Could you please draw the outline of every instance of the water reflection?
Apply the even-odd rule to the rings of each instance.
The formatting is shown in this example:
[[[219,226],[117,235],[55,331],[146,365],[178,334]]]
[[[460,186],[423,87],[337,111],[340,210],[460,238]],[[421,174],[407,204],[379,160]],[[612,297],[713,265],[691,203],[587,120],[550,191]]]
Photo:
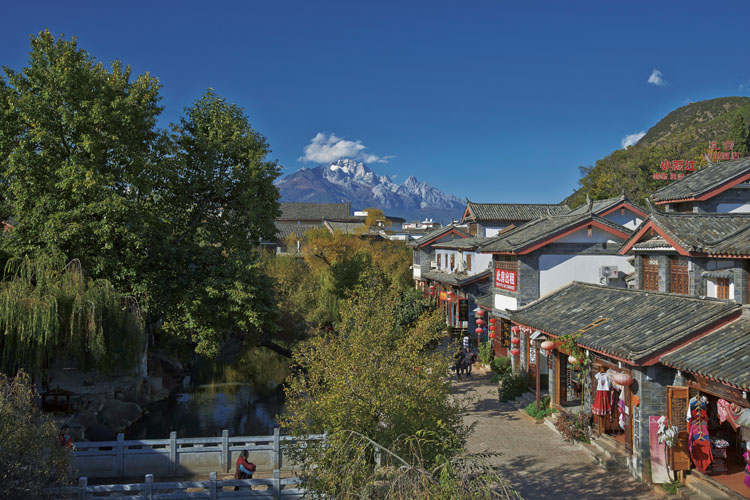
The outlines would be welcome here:
[[[277,425],[277,415],[283,411],[284,398],[282,384],[289,372],[288,360],[267,349],[257,348],[247,353],[231,364],[205,361],[195,363],[187,387],[167,400],[150,406],[149,414],[125,436],[131,439],[159,439],[168,437],[171,431],[176,431],[178,437],[197,436],[219,436],[223,429],[228,429],[231,436],[244,435],[269,435]]]

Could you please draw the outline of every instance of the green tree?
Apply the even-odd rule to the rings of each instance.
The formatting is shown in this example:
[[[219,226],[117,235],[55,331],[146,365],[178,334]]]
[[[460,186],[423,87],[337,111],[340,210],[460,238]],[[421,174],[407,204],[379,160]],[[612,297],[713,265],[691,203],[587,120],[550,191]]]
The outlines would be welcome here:
[[[157,80],[148,74],[132,77],[130,68],[115,60],[109,69],[78,47],[75,37],[70,41],[55,37],[45,30],[32,38],[28,66],[19,72],[3,66],[4,76],[0,81],[0,173],[4,190],[0,202],[0,216],[14,220],[14,230],[3,238],[0,244],[9,255],[23,255],[42,249],[78,258],[94,277],[106,277],[119,286],[134,279],[134,270],[143,262],[145,245],[137,230],[143,220],[142,204],[149,195],[153,147],[158,134],[154,127],[160,110]]]
[[[21,372],[12,379],[0,374],[0,454],[0,480],[2,484],[0,491],[0,499],[15,500],[21,498],[27,499],[48,498],[43,492],[43,488],[67,484],[70,472],[69,453],[60,443],[54,421],[39,410],[35,400],[37,396],[27,375]]]
[[[729,135],[730,140],[734,141],[734,151],[738,152],[742,157],[747,156],[750,151],[750,129],[745,122],[742,114],[737,113],[733,118],[730,126]]]
[[[445,352],[433,349],[441,337],[442,322],[438,311],[430,311],[417,317],[413,314],[399,314],[403,308],[412,309],[405,301],[418,299],[413,296],[404,297],[401,291],[393,287],[382,273],[368,272],[362,276],[361,283],[341,305],[340,318],[334,331],[321,333],[302,343],[294,353],[293,362],[299,368],[287,383],[287,413],[281,420],[286,431],[299,435],[328,432],[325,445],[311,445],[297,450],[312,489],[335,497],[359,490],[368,482],[373,458],[358,447],[351,451],[349,444],[352,431],[385,447],[409,461],[418,460],[405,436],[415,436],[424,429],[439,432],[439,439],[421,445],[418,459],[429,469],[446,457],[446,443],[450,450],[461,450],[468,430],[462,423],[460,406],[450,397],[450,382],[446,376],[450,362]]]

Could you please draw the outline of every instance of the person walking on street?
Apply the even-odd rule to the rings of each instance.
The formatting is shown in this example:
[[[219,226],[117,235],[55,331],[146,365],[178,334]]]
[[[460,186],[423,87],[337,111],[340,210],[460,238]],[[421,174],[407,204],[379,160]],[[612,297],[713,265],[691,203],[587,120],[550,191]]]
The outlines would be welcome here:
[[[455,361],[456,359],[455,368],[458,380],[462,379],[461,378],[461,374],[465,368],[465,354],[463,349],[459,349],[457,353],[454,357]]]

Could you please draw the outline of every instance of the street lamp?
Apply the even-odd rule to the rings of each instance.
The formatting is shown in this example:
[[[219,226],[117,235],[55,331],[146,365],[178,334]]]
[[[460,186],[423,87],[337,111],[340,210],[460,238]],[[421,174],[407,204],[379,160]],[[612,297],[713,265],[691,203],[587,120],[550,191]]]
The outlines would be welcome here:
[[[536,404],[537,416],[540,411],[540,384],[541,386],[540,377],[540,349],[543,342],[547,340],[547,339],[540,331],[536,330],[530,337],[530,339],[533,344],[535,350],[536,368]]]

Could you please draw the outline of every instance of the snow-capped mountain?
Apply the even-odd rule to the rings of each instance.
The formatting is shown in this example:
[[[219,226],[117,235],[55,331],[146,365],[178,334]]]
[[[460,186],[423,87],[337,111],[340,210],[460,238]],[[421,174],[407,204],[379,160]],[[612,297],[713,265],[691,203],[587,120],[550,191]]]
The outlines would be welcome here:
[[[282,202],[350,202],[354,211],[370,207],[380,208],[388,215],[399,216],[408,220],[421,219],[427,217],[448,222],[453,218],[460,218],[465,207],[465,203],[455,196],[447,194],[424,182],[420,182],[413,176],[408,177],[402,184],[396,184],[387,176],[379,176],[363,163],[346,159],[341,159],[334,163],[313,168],[305,168],[278,180],[276,184],[280,192]]]

